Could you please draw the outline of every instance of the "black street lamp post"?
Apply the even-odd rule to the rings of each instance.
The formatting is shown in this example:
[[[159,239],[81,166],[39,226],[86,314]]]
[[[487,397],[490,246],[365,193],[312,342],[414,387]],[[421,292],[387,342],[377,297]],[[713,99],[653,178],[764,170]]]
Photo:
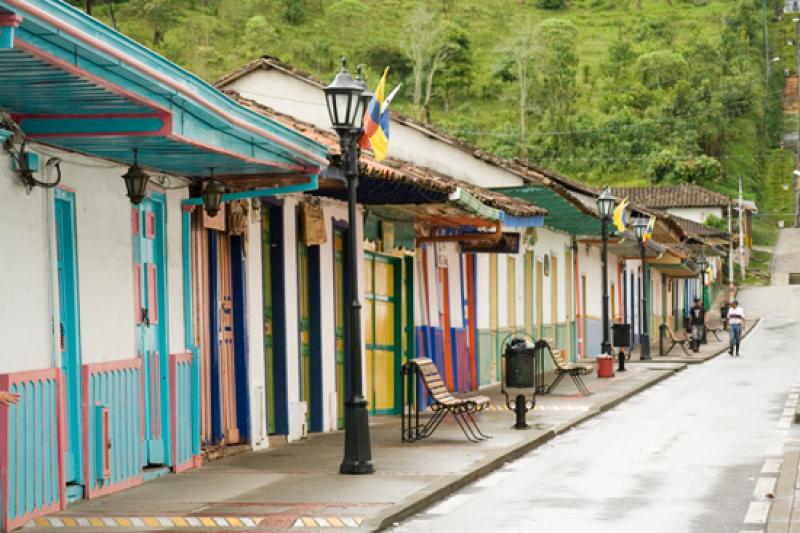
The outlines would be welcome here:
[[[347,253],[352,280],[349,284],[349,319],[348,323],[350,390],[345,405],[345,439],[344,458],[340,466],[340,474],[368,474],[374,472],[371,454],[367,401],[363,394],[361,336],[361,304],[359,300],[356,275],[358,262],[356,225],[357,217],[356,207],[360,150],[359,141],[362,131],[362,122],[368,94],[363,82],[354,79],[346,69],[346,63],[343,58],[341,70],[325,89],[326,101],[332,124],[340,138],[342,164],[347,182],[348,225],[347,240]]]
[[[648,219],[643,217],[638,217],[633,223],[634,229],[639,242],[640,254],[642,265],[642,292],[640,300],[641,331],[640,336],[641,351],[640,360],[651,360],[650,348],[649,315],[649,266],[646,261],[646,249],[644,237],[647,231]]]
[[[602,284],[603,300],[602,315],[603,337],[601,348],[601,355],[611,355],[612,350],[609,338],[609,331],[610,327],[609,318],[608,270],[608,261],[607,252],[609,233],[608,225],[615,205],[615,198],[612,196],[608,187],[604,187],[603,191],[597,199],[597,209],[601,217],[602,225]]]
[[[705,279],[708,262],[706,258],[702,252],[697,261],[698,268],[700,272],[700,296],[703,307],[707,309],[706,298]],[[699,347],[699,343],[705,344],[707,343],[706,336],[707,334],[705,326],[703,329],[703,338],[695,345]]]
[[[704,307],[706,306],[705,289],[705,278],[708,262],[705,256],[702,253],[697,260],[697,264],[700,276],[700,298],[702,302]]]

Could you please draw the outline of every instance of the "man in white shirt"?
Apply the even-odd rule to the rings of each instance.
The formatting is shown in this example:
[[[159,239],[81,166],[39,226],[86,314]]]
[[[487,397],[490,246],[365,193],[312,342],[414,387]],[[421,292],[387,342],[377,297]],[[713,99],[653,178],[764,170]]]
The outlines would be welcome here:
[[[745,325],[746,316],[744,311],[739,305],[737,300],[733,300],[728,311],[729,337],[729,355],[733,356],[735,347],[735,355],[739,357],[739,347],[742,335]]]

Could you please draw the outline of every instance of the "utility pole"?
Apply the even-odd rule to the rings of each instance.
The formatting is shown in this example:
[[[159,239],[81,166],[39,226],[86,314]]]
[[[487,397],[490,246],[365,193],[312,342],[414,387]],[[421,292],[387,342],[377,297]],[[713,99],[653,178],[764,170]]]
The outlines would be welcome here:
[[[728,261],[728,283],[729,289],[728,300],[731,301],[734,295],[734,274],[733,251],[732,222],[732,207],[730,203],[728,205],[728,236],[729,240]]]
[[[739,254],[741,273],[742,280],[744,281],[746,273],[745,271],[744,238],[744,231],[743,224],[744,226],[743,211],[743,182],[741,174],[739,177],[739,195],[738,199],[739,217]]]

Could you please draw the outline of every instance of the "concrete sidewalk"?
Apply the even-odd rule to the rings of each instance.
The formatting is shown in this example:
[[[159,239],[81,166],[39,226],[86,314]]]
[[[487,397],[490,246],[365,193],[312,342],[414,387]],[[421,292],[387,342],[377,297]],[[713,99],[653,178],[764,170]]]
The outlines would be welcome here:
[[[584,378],[593,395],[581,396],[567,377],[553,394],[538,396],[535,411],[528,416],[529,430],[513,431],[514,413],[507,410],[497,387],[483,392],[493,397],[492,408],[480,415],[479,424],[493,439],[477,444],[466,441],[457,425],[449,419],[432,437],[414,444],[401,444],[399,417],[378,417],[371,420],[372,449],[376,473],[368,476],[344,476],[337,473],[343,450],[343,432],[313,435],[303,441],[268,450],[221,459],[184,474],[163,476],[144,485],[96,500],[75,502],[67,511],[28,523],[27,528],[43,531],[67,528],[86,531],[97,527],[152,531],[192,529],[235,530],[310,530],[381,529],[415,513],[460,488],[587,419],[687,367],[683,364],[639,364],[607,380],[591,375]]]
[[[688,355],[677,345],[673,347],[668,356],[659,356],[658,344],[651,347],[651,361],[640,361],[640,351],[638,347],[635,348],[628,362],[635,363],[672,363],[699,364],[714,358],[719,355],[726,353],[729,347],[729,339],[727,331],[721,331],[717,333],[718,339],[710,332],[707,333],[707,344],[701,344],[700,348],[698,352],[693,352],[690,347],[690,343],[686,343]],[[750,318],[747,322],[745,330],[742,336],[743,339],[749,334],[758,322],[759,318]],[[665,339],[664,346],[664,352],[669,349],[671,342]]]

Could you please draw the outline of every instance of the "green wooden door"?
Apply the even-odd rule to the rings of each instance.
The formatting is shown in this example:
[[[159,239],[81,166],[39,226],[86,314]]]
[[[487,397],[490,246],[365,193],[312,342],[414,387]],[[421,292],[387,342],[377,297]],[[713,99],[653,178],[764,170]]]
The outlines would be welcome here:
[[[345,315],[346,311],[345,300],[344,247],[344,230],[337,228],[334,233],[334,268],[335,300],[335,360],[337,407],[337,428],[341,430],[344,426],[344,405],[346,392],[345,369]]]
[[[297,249],[298,300],[299,324],[299,339],[300,377],[299,384],[301,401],[306,401],[306,422],[310,423],[311,401],[311,331],[309,281],[309,268],[308,247],[298,240]]]
[[[274,329],[273,314],[272,273],[271,257],[272,239],[270,223],[268,214],[262,215],[262,269],[264,341],[266,383],[267,419],[268,434],[274,434],[276,430],[275,374],[273,333]]]

